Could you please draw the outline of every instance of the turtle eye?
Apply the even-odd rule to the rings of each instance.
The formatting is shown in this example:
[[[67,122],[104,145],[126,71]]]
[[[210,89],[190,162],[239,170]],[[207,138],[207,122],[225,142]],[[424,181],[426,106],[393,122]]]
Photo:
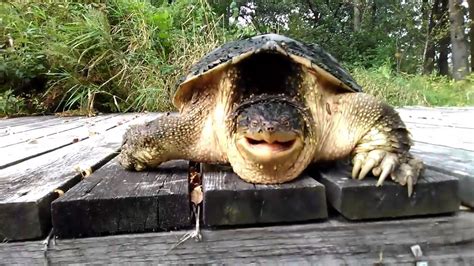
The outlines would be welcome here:
[[[258,121],[254,120],[253,119],[250,123],[250,126],[253,127],[257,127],[258,125]]]
[[[288,117],[285,117],[281,118],[281,124],[287,127],[291,126],[290,125],[290,121]]]

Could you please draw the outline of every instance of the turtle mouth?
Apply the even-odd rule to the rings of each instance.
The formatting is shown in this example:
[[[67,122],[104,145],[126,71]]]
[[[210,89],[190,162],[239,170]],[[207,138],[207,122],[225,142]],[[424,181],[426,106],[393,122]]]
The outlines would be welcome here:
[[[279,161],[288,159],[299,152],[303,145],[302,137],[294,133],[275,133],[271,134],[264,132],[266,133],[246,134],[238,139],[237,146],[241,154],[253,161],[262,163]]]
[[[252,147],[252,149],[266,149],[273,152],[281,152],[290,149],[294,145],[296,141],[295,139],[287,141],[275,141],[270,143],[265,140],[261,139],[262,140],[255,139],[251,137],[245,137],[245,138],[247,142],[248,146]]]

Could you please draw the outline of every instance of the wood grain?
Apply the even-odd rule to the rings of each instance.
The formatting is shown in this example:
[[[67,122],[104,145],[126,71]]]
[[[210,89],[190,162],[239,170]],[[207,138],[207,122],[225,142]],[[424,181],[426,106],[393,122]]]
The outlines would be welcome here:
[[[211,226],[234,225],[286,222],[304,221],[327,218],[327,211],[325,193],[324,187],[309,176],[305,175],[291,182],[277,185],[256,185],[245,182],[229,169],[225,169],[215,166],[206,166],[203,171],[203,188],[204,192],[203,213],[203,218],[204,224]]]
[[[353,180],[350,176],[350,167],[339,165],[338,166],[325,169],[321,169],[321,179],[317,179],[326,187],[328,203],[345,217],[351,220],[371,219],[380,218],[389,218],[450,213],[458,211],[460,203],[458,195],[458,179],[432,170],[426,170],[418,181],[415,187],[412,196],[408,197],[407,188],[389,180],[385,181],[381,187],[376,186],[377,179],[371,176],[368,177],[363,180]]]
[[[452,176],[459,178],[459,195],[463,204],[474,207],[474,152],[467,151],[462,149],[458,149],[436,145],[416,142],[412,149],[412,153],[423,160],[427,168]]]
[[[122,140],[122,135],[130,124],[143,122],[156,118],[157,114],[140,115],[140,116],[130,122],[109,130],[102,134],[98,134],[88,139],[37,157],[4,169],[0,170],[0,238],[13,240],[30,239],[41,237],[48,232],[51,225],[50,204],[58,195],[54,190],[58,189],[67,190],[81,180],[81,170],[97,169],[116,155]]]
[[[48,124],[45,123],[40,127],[28,130],[17,132],[12,132],[7,135],[0,137],[0,148],[1,148],[20,143],[33,141],[42,138],[46,136],[55,134],[73,129],[79,128],[84,126],[88,123],[95,123],[110,118],[116,115],[105,115],[103,116],[90,117],[64,118],[59,118],[46,121]]]
[[[55,116],[50,115],[46,115],[44,116],[31,116],[27,117],[9,118],[0,118],[0,136],[5,133],[11,132],[16,126],[21,126],[35,124],[52,119],[55,119]]]
[[[22,135],[29,134],[25,132],[27,132],[49,127],[56,125],[67,124],[71,122],[90,119],[86,117],[67,117],[45,116],[38,117],[32,117],[32,120],[25,118],[25,122],[21,123],[15,124],[17,125],[4,127],[3,129],[0,129],[0,137],[8,136],[13,135]],[[14,119],[20,119],[19,117]]]
[[[60,237],[76,237],[93,236],[122,233],[153,231],[176,229],[190,226],[190,209],[188,179],[188,161],[173,161],[165,163],[156,170],[141,172],[132,172],[124,170],[115,158],[72,188],[63,196],[52,202],[52,221],[55,233]]]
[[[463,128],[467,128],[474,129],[474,123],[472,120],[472,116],[474,112],[474,107],[439,107],[435,108],[423,107],[405,107],[401,108],[396,108],[401,117],[404,122],[410,123],[410,122],[418,124],[443,126],[452,127]]]
[[[453,148],[466,150],[474,152],[474,129],[464,128],[444,127],[435,125],[431,125],[413,124],[407,123],[407,127],[412,135],[412,139],[417,142],[425,143],[429,144],[449,147]]]
[[[65,131],[61,131],[50,135],[45,135],[32,141],[15,144],[6,147],[0,148],[2,160],[0,160],[0,169],[2,169],[37,156],[50,152],[86,139],[96,134],[102,134],[106,131],[112,128],[120,125],[134,118],[135,114],[124,114],[119,116],[110,116],[97,121],[84,121],[77,127]],[[0,136],[0,142],[3,140]]]
[[[199,242],[190,240],[172,249],[184,232],[168,232],[121,235],[114,236],[58,240],[51,243],[48,250],[44,255],[42,241],[35,241],[0,244],[0,255],[3,264],[42,264],[46,262],[52,265],[93,263],[94,264],[209,264],[281,264],[354,265],[392,264],[401,265],[413,265],[418,261],[425,261],[432,265],[472,265],[474,261],[474,213],[462,212],[457,215],[436,217],[369,222],[348,222],[343,220],[333,219],[327,222],[292,225],[220,230],[202,230],[203,240]],[[416,259],[409,249],[414,245],[420,245],[424,256]]]

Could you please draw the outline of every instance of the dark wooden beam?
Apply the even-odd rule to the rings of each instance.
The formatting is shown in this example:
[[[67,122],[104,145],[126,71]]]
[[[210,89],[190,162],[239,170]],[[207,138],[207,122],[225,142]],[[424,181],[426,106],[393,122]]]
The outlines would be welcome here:
[[[416,185],[412,196],[408,198],[406,186],[402,186],[387,179],[381,187],[376,187],[377,178],[371,176],[367,177],[363,180],[353,180],[350,176],[350,167],[338,165],[337,167],[333,167],[321,170],[321,179],[317,179],[326,187],[328,202],[334,208],[345,217],[352,220],[402,217],[435,214],[452,213],[459,210],[460,202],[458,195],[458,179],[441,173],[427,169]]]
[[[188,161],[173,161],[165,163],[157,170],[141,172],[133,172],[124,170],[115,158],[71,189],[63,196],[52,202],[52,221],[55,234],[61,237],[78,237],[149,231],[169,230],[190,226],[190,209],[188,179]]]
[[[2,264],[34,265],[48,263],[52,265],[81,264],[236,264],[283,264],[288,263],[301,264],[346,265],[413,265],[417,262],[426,262],[430,265],[472,265],[474,261],[474,212],[461,212],[456,215],[436,217],[369,222],[348,222],[338,219],[332,219],[326,222],[294,225],[274,226],[234,229],[202,230],[202,241],[198,242],[192,239],[174,247],[185,232],[181,231],[122,235],[72,239],[59,239],[51,242],[47,251],[43,252],[44,244],[40,241],[17,242],[0,244],[0,256]],[[415,245],[419,245],[423,253],[422,257],[415,257],[410,248]]]
[[[245,182],[228,168],[226,169],[216,166],[206,166],[203,170],[204,209],[203,214],[204,225],[213,226],[255,224],[290,222],[323,219],[327,218],[327,211],[325,193],[324,187],[308,175],[304,175],[291,182],[278,185],[256,185]]]

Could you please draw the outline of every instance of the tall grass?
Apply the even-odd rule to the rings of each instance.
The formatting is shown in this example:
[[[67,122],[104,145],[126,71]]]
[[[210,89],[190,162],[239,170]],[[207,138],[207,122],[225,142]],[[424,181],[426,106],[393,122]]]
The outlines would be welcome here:
[[[397,106],[408,106],[412,105],[431,106],[474,106],[474,74],[461,81],[455,81],[447,77],[419,75],[413,75],[401,73],[393,73],[388,66],[384,66],[374,69],[355,68],[350,71],[358,83],[362,86],[364,91],[386,101],[391,104]]]
[[[194,63],[209,51],[230,38],[238,38],[239,32],[231,32],[222,28],[221,18],[216,16],[205,0],[182,0],[170,5],[165,1],[156,7],[147,1],[133,0],[110,0],[103,3],[95,3],[89,4],[66,1],[61,5],[40,3],[13,3],[2,5],[0,14],[5,15],[5,25],[0,29],[3,36],[11,36],[15,41],[15,47],[4,52],[7,64],[4,68],[12,70],[19,67],[23,72],[33,75],[45,75],[49,81],[43,99],[58,111],[78,108],[87,113],[92,113],[94,108],[107,111],[159,111],[171,109],[170,97],[178,79]],[[9,82],[4,82],[0,90],[0,94],[15,90],[16,82],[24,78],[13,71],[7,74]],[[25,55],[35,56],[35,62],[27,61]],[[39,66],[40,70],[34,71],[30,66]],[[31,36],[30,32],[38,33]]]
[[[197,61],[207,53],[224,42],[254,34],[253,28],[232,27],[223,29],[223,20],[214,13],[206,0],[180,0],[168,5],[168,1],[110,0],[97,2],[65,0],[55,4],[36,1],[14,1],[0,4],[0,94],[0,115],[28,112],[61,111],[72,109],[91,114],[95,111],[164,111],[173,109],[170,100],[179,78]],[[354,68],[351,72],[366,92],[374,94],[397,106],[408,105],[473,105],[473,76],[462,82],[455,82],[443,77],[394,74],[389,67],[383,66],[377,69]]]

